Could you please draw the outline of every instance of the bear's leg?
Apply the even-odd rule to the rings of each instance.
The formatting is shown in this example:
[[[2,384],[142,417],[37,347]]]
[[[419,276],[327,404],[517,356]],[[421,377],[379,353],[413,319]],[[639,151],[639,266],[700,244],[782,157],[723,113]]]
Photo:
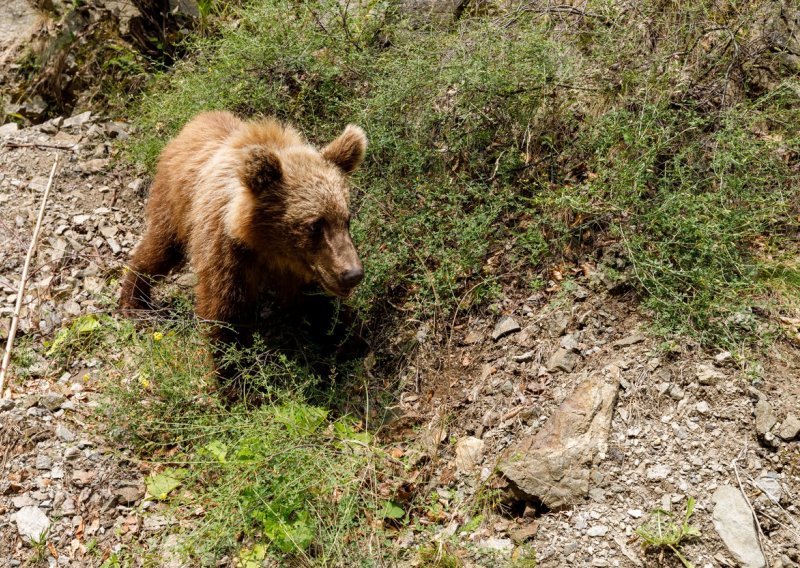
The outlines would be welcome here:
[[[146,233],[143,239],[136,249],[124,276],[120,301],[120,308],[125,311],[148,309],[152,308],[151,299],[151,289],[155,278],[165,276],[174,268],[182,263],[184,259],[182,248],[174,237],[152,226]]]
[[[196,312],[198,317],[206,321],[208,325],[207,334],[210,341],[215,368],[223,390],[232,399],[238,398],[242,387],[239,374],[239,366],[232,348],[246,347],[252,335],[251,323],[253,309],[247,310],[251,303],[246,293],[236,279],[235,272],[221,273],[211,273],[203,271],[198,274],[198,284],[196,292]]]

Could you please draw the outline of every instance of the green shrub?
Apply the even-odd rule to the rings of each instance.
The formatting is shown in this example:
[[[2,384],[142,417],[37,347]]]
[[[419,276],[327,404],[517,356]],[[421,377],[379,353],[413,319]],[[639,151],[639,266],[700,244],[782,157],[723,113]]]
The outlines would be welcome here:
[[[456,25],[414,25],[393,11],[389,3],[369,2],[344,10],[339,3],[326,0],[301,4],[279,0],[252,4],[241,12],[240,24],[217,38],[197,40],[192,57],[159,79],[142,104],[133,157],[152,167],[161,145],[198,111],[220,107],[244,114],[272,114],[300,125],[313,141],[324,143],[348,121],[365,125],[371,143],[364,171],[356,177],[358,215],[353,231],[365,258],[368,276],[355,301],[367,321],[387,309],[386,301],[420,314],[445,313],[483,301],[499,291],[486,260],[507,249],[503,269],[535,282],[533,271],[556,257],[575,258],[602,237],[623,242],[632,268],[632,280],[665,331],[696,334],[710,343],[729,343],[741,338],[730,318],[762,292],[764,267],[763,247],[774,248],[782,234],[796,226],[798,121],[797,83],[784,83],[758,96],[747,96],[745,75],[737,86],[722,64],[743,65],[740,53],[721,47],[722,36],[703,27],[729,13],[724,5],[681,6],[668,12],[655,2],[641,6],[642,26],[631,26],[628,13],[616,4],[592,3],[569,36],[559,18],[534,10],[489,17],[463,17]],[[769,275],[796,274],[776,266],[773,258]],[[652,41],[650,51],[642,52],[642,41]]]

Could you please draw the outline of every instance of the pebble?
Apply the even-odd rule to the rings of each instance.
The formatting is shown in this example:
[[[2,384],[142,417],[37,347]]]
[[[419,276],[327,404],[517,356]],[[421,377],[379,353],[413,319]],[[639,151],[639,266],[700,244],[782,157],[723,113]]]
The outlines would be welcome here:
[[[653,481],[662,480],[668,477],[672,470],[670,466],[661,464],[657,464],[647,469],[646,474],[647,479]]]
[[[785,441],[792,441],[800,436],[800,420],[796,415],[789,413],[781,425],[778,431],[778,436]]]
[[[713,385],[725,378],[724,374],[710,366],[706,365],[699,365],[697,368],[696,377],[700,385],[707,386]]]
[[[491,335],[492,339],[496,341],[505,336],[520,331],[521,329],[520,325],[512,318],[508,316],[504,316],[497,323]]]
[[[756,403],[754,412],[755,414],[755,422],[756,432],[760,437],[764,437],[774,426],[777,420],[771,406],[767,400],[761,397]]]
[[[76,435],[72,431],[62,424],[58,424],[55,431],[57,436],[61,441],[66,442],[71,442],[76,439]]]
[[[587,530],[587,535],[591,537],[597,537],[604,536],[609,531],[608,526],[604,525],[594,525]]]
[[[16,521],[18,532],[21,536],[31,541],[39,541],[41,537],[45,534],[50,525],[50,521],[46,514],[37,506],[24,506],[16,514]]]
[[[612,343],[613,347],[625,347],[640,343],[646,339],[644,335],[637,333],[635,333]]]
[[[566,372],[572,372],[580,359],[580,355],[571,350],[561,348],[552,355],[547,364],[548,371],[554,371],[558,370]]]
[[[473,437],[466,437],[459,440],[456,445],[455,452],[455,464],[458,471],[464,473],[468,473],[474,470],[479,466],[483,459],[484,446],[485,444],[483,440]]]
[[[468,332],[463,341],[464,345],[472,345],[480,342],[483,338],[483,334],[474,330]]]
[[[144,494],[138,487],[132,486],[125,486],[116,490],[115,494],[118,498],[119,502],[124,505],[131,505],[140,500]]]
[[[534,351],[528,351],[520,355],[512,356],[512,360],[519,363],[529,362],[533,359],[535,355]]]
[[[62,404],[66,399],[63,395],[56,393],[45,393],[40,396],[38,400],[38,404],[43,407],[52,412],[58,410]]]
[[[50,469],[52,465],[52,461],[50,457],[45,454],[40,453],[36,457],[35,463],[35,467],[40,470],[45,470]]]

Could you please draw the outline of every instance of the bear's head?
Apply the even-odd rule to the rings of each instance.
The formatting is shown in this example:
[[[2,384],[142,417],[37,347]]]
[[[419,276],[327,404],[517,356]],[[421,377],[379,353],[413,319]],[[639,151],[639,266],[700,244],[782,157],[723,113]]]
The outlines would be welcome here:
[[[363,278],[364,271],[350,234],[350,194],[349,177],[362,163],[368,141],[363,130],[356,125],[348,125],[340,136],[320,150],[310,146],[293,128],[270,123],[262,128],[280,128],[280,133],[260,137],[263,143],[246,145],[240,149],[239,177],[245,197],[236,208],[237,232],[248,247],[259,252],[264,262],[305,282],[316,282],[329,293],[345,298]]]

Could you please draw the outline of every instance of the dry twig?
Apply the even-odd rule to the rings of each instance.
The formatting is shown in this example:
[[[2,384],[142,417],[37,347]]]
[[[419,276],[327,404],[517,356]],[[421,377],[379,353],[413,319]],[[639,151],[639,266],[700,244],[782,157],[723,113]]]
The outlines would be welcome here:
[[[54,162],[52,167],[47,185],[44,192],[37,220],[26,257],[20,282],[5,351],[2,363],[0,367],[0,396],[7,398],[10,393],[4,393],[6,375],[10,361],[11,354],[18,325],[21,307],[24,295],[25,286],[32,257],[35,250],[41,228],[44,212],[51,188],[54,176],[60,155],[56,153]]]

